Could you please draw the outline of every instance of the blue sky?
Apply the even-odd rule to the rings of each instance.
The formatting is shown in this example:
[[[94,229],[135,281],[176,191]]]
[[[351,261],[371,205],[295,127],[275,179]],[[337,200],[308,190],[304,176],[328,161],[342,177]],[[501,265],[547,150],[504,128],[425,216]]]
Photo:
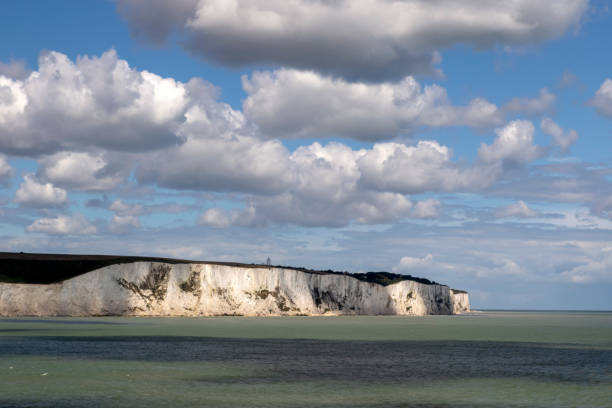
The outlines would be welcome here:
[[[470,291],[475,308],[611,309],[612,271],[612,57],[607,44],[612,33],[608,1],[562,0],[553,6],[520,0],[497,2],[443,2],[363,0],[333,2],[240,0],[123,1],[62,1],[54,2],[6,2],[0,17],[0,88],[0,250],[11,251],[156,255],[205,260],[264,261],[269,255],[276,264],[355,271],[386,270],[422,276]]]

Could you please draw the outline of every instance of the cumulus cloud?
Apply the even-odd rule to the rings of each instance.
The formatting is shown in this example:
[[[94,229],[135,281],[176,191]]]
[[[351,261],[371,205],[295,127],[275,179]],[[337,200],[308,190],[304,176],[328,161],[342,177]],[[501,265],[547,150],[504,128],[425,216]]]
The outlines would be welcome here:
[[[348,224],[353,217],[358,223],[365,224],[373,224],[390,223],[410,216],[410,211],[413,207],[413,203],[408,198],[401,194],[390,192],[380,192],[376,193],[366,192],[368,193],[357,194],[353,202],[346,206],[347,214],[344,218]],[[342,210],[342,206],[338,209]]]
[[[222,103],[211,101],[192,106],[185,114],[185,121],[177,131],[184,143],[146,156],[135,171],[141,183],[152,183],[172,189],[246,193],[253,194],[252,201],[256,216],[248,212],[236,212],[212,209],[204,213],[199,221],[204,224],[221,227],[239,224],[250,225],[265,222],[291,223],[314,226],[325,225],[345,225],[350,222],[371,223],[388,222],[411,215],[412,203],[403,193],[381,185],[373,188],[360,182],[362,176],[373,181],[378,176],[367,176],[368,168],[358,160],[373,154],[371,149],[354,150],[344,144],[332,143],[325,146],[318,143],[300,147],[291,154],[279,140],[262,140],[254,136],[254,131],[241,113]],[[412,164],[408,158],[402,167],[394,169],[405,174],[413,170],[420,172],[412,176],[413,180],[423,176],[424,181],[415,181],[414,192],[436,187],[443,176],[416,169],[428,159],[423,156],[421,162]],[[443,160],[428,167],[432,172],[449,169],[449,173],[461,174],[463,170],[451,165],[449,154]],[[450,180],[448,190],[456,185]],[[439,149],[448,149],[436,144]],[[378,177],[387,176],[379,172]]]
[[[458,166],[451,161],[451,152],[449,148],[434,141],[420,141],[414,146],[397,143],[383,143],[375,144],[371,150],[363,151],[358,159],[358,163],[361,174],[360,183],[365,187],[381,191],[392,191],[413,194],[432,191],[451,191],[459,189],[476,189],[488,186],[494,181],[498,174],[497,168],[493,166],[479,168]]]
[[[10,164],[9,163],[7,157],[1,154],[0,155],[0,185],[6,185],[14,175],[14,170]]]
[[[283,69],[272,72],[256,72],[249,78],[243,76],[243,86],[249,95],[243,106],[245,115],[259,126],[264,134],[271,137],[298,138],[337,136],[362,140],[377,140],[391,138],[401,134],[410,134],[415,126],[441,126],[464,125],[478,128],[498,125],[503,122],[503,116],[495,105],[483,99],[474,99],[466,106],[456,106],[451,103],[444,88],[434,85],[423,88],[413,77],[407,77],[398,83],[369,84],[360,82],[352,82],[321,75],[315,72]]]
[[[527,136],[502,128],[494,145],[482,147],[484,159],[472,165],[458,165],[452,161],[450,149],[433,141],[421,141],[413,146],[397,143],[377,143],[370,149],[353,149],[346,145],[334,142],[324,145],[317,142],[297,149],[291,154],[278,140],[264,141],[248,134],[242,115],[226,106],[213,112],[203,112],[202,107],[188,112],[185,125],[181,127],[181,134],[186,142],[173,148],[162,151],[141,164],[137,172],[140,181],[154,183],[172,189],[246,193],[253,194],[249,199],[256,215],[211,208],[199,218],[202,224],[220,227],[235,225],[250,225],[262,222],[289,223],[310,226],[339,226],[354,222],[369,224],[390,222],[407,217],[432,218],[437,216],[438,201],[427,201],[415,204],[405,195],[432,192],[468,190],[475,191],[489,186],[499,178],[505,162],[520,159],[521,164],[534,157],[531,141],[534,126],[525,121]],[[509,141],[502,141],[504,133],[510,132]]]
[[[393,267],[393,272],[400,273],[406,271],[429,264],[433,261],[433,254],[428,254],[425,256],[420,258],[418,257],[412,257],[406,256],[401,258],[399,264]]]
[[[89,223],[81,214],[76,214],[72,216],[61,215],[54,218],[43,218],[37,220],[25,229],[29,232],[40,232],[52,235],[83,235],[94,234],[97,232],[97,228]]]
[[[253,204],[260,215],[276,222],[297,224],[311,226],[336,226],[345,225],[354,220],[361,223],[384,223],[408,216],[412,205],[411,201],[401,194],[393,192],[375,192],[360,188],[358,181],[361,175],[357,160],[366,150],[354,150],[347,146],[339,143],[330,143],[325,146],[315,142],[312,145],[299,147],[289,158],[288,176],[291,181],[284,191],[273,196],[263,195],[255,197]]]
[[[171,5],[165,0],[118,0],[118,8],[122,15],[127,18],[133,35],[140,39],[153,42],[155,44],[161,45],[171,33],[177,25],[182,26],[188,19],[192,17],[200,0],[179,0],[173,1]]]
[[[533,98],[525,97],[516,97],[502,107],[502,111],[506,114],[522,114],[530,116],[538,116],[546,113],[550,113],[554,108],[554,105],[556,101],[556,95],[550,92],[545,87],[539,91],[539,95]]]
[[[181,145],[161,152],[144,161],[136,171],[140,182],[154,182],[161,186],[176,189],[243,192],[252,193],[275,192],[282,191],[288,185],[288,152],[281,142],[277,140],[263,142],[253,137],[231,134],[210,138],[191,138]]]
[[[17,119],[19,115],[23,112],[27,103],[27,97],[23,89],[23,85],[21,81],[11,79],[4,76],[0,76],[0,126],[4,127],[11,125],[11,122]]]
[[[60,152],[55,154],[43,157],[39,162],[39,167],[37,173],[40,178],[47,180],[58,186],[72,190],[89,191],[100,191],[109,190],[120,184],[124,179],[124,174],[111,167],[103,154],[94,154],[83,152]]]
[[[29,75],[30,71],[27,67],[24,61],[20,60],[11,60],[7,63],[0,62],[0,76],[3,76],[12,79],[20,80],[25,78]]]
[[[211,209],[204,213],[200,220],[204,224],[215,226],[244,225],[257,225],[263,222],[288,223],[312,226],[340,226],[355,221],[362,223],[373,223],[386,222],[408,216],[412,205],[411,201],[400,193],[367,191],[359,187],[357,182],[360,174],[356,159],[364,152],[353,150],[344,144],[331,143],[326,146],[315,143],[308,146],[300,147],[290,155],[286,150],[275,160],[270,160],[270,164],[275,170],[272,174],[261,174],[262,179],[248,189],[254,194],[250,199],[250,209],[243,211],[226,211],[218,209]],[[216,173],[220,191],[241,187],[252,181],[253,174],[243,170],[249,167],[250,156],[243,156],[243,162],[240,166],[228,167],[225,173]],[[203,188],[215,188],[205,178]],[[268,156],[259,156],[252,159],[267,160]]]
[[[501,119],[497,107],[481,99],[475,99],[465,106],[452,106],[443,88],[433,86],[422,88],[411,76],[396,84],[351,83],[313,73],[286,69],[270,73],[259,73],[245,80],[245,87],[251,94],[245,103],[246,115],[218,100],[218,91],[205,81],[195,80],[184,83],[131,68],[111,50],[99,57],[80,57],[73,63],[63,54],[51,52],[42,55],[39,69],[22,81],[0,77],[10,92],[9,104],[0,105],[0,148],[40,156],[37,175],[23,185],[17,201],[32,206],[57,206],[67,201],[65,189],[81,191],[109,191],[124,183],[133,169],[138,182],[179,190],[243,193],[251,211],[236,212],[213,209],[201,216],[200,223],[213,226],[252,225],[268,222],[320,226],[338,226],[355,222],[369,224],[390,222],[408,217],[436,218],[440,203],[435,201],[414,202],[406,195],[442,191],[475,191],[489,186],[499,178],[506,163],[525,162],[537,157],[538,148],[532,144],[533,126],[528,122],[514,122],[498,130],[498,138],[491,146],[481,145],[478,161],[472,164],[453,162],[450,148],[433,141],[420,141],[413,145],[398,143],[378,143],[370,148],[354,149],[342,143],[313,143],[290,152],[279,139],[262,138],[262,133],[305,135],[326,132],[368,139],[380,132],[400,132],[414,125],[443,126],[459,123],[476,127],[493,125]],[[327,97],[312,96],[308,114],[282,110],[284,94],[293,87],[304,95],[319,87]],[[142,209],[131,211],[114,202],[110,209],[115,212],[109,231],[122,233],[139,226]],[[275,116],[288,119],[288,124],[266,124],[265,106],[270,103]],[[149,127],[140,127],[142,120],[162,130],[170,137],[162,144]],[[46,192],[46,199],[24,199],[28,185],[34,190]],[[323,118],[316,129],[306,129],[306,116]],[[58,103],[43,105],[42,100],[50,97]],[[122,139],[118,144],[108,140],[116,137]],[[279,100],[266,96],[277,92]],[[320,105],[327,106],[322,113],[316,110]]]
[[[269,197],[256,197],[254,203],[258,212],[272,222],[313,227],[339,227],[349,224],[354,221],[361,224],[379,224],[390,223],[409,216],[412,202],[402,194],[386,192],[382,193],[354,190],[345,191],[331,196],[320,196],[312,197],[304,196],[303,191],[295,190]]]
[[[541,213],[528,207],[524,201],[520,200],[515,203],[509,205],[498,209],[495,213],[495,216],[498,218],[517,217],[522,218],[529,218],[540,217]]]
[[[324,146],[318,143],[300,147],[290,157],[291,171],[293,182],[281,193],[273,195],[261,195],[253,197],[253,205],[256,209],[258,216],[273,222],[288,223],[310,226],[338,226],[345,225],[353,221],[364,224],[388,223],[405,218],[436,218],[440,203],[436,200],[429,200],[413,203],[405,194],[425,191],[431,188],[440,188],[441,179],[437,172],[443,172],[447,170],[447,174],[458,174],[465,170],[455,168],[449,163],[439,162],[417,174],[410,174],[428,161],[426,157],[420,161],[406,157],[390,165],[393,170],[386,174],[381,169],[389,155],[381,154],[376,150],[391,151],[398,149],[419,149],[398,144],[376,144],[373,149],[354,150],[340,143],[330,143]],[[452,181],[444,182],[445,188],[451,189],[461,187]],[[385,183],[385,177],[394,173],[398,174],[397,178]]]
[[[537,146],[533,144],[534,126],[530,121],[518,120],[511,122],[503,128],[496,129],[497,139],[490,145],[482,144],[478,151],[479,158],[486,163],[499,162],[512,165],[521,164],[531,161],[539,157],[542,153],[541,149]]]
[[[600,115],[612,118],[612,79],[607,78],[602,84],[592,99],[589,102],[590,105],[594,107]]]
[[[474,98],[465,106],[454,106],[446,99],[446,91],[439,87],[434,86],[443,96],[440,97],[440,103],[423,111],[420,121],[422,124],[434,127],[449,126],[469,126],[475,128],[482,128],[489,127],[503,123],[503,113],[498,109],[496,105],[482,98]]]
[[[570,146],[578,140],[578,133],[574,130],[565,131],[556,123],[551,119],[546,117],[541,120],[540,125],[544,133],[548,134],[553,137],[554,143],[563,151],[567,151]]]
[[[36,180],[31,174],[24,175],[24,181],[16,192],[14,201],[24,206],[34,208],[51,208],[64,206],[68,201],[67,192],[60,188],[55,187],[50,183],[42,183]]]
[[[178,142],[173,130],[184,113],[190,98],[190,85],[181,83],[169,78],[164,78],[146,71],[138,71],[131,68],[126,61],[118,59],[115,50],[110,50],[98,57],[80,57],[74,62],[62,53],[52,51],[41,54],[38,69],[22,80],[0,76],[0,150],[29,155],[96,146],[112,150],[137,151],[152,149]]]
[[[401,1],[369,0],[312,1],[308,0],[184,0],[171,2],[136,0],[119,0],[119,11],[126,18],[135,36],[160,44],[175,29],[185,38],[184,44],[192,54],[229,66],[271,64],[304,69],[310,69],[351,79],[399,79],[413,72],[433,72],[435,64],[440,61],[438,50],[458,44],[468,44],[481,50],[500,44],[516,45],[535,43],[562,36],[570,27],[578,24],[588,5],[588,0],[560,0],[552,7],[543,3],[521,0],[487,2],[475,1],[454,1],[433,2],[426,0]]]

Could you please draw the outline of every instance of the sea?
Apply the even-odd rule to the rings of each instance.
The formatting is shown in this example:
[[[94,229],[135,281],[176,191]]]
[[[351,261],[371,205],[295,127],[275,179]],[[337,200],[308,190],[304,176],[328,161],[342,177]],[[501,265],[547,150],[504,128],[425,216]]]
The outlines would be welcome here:
[[[80,318],[0,318],[0,407],[348,407],[612,407],[612,312],[522,311],[482,311],[458,316],[226,317],[177,318],[104,317]]]

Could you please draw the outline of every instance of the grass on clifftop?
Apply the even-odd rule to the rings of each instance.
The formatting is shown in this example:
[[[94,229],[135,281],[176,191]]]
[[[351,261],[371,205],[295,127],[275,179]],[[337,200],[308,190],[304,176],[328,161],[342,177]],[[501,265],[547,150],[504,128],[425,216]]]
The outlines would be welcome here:
[[[360,280],[385,286],[405,280],[409,280],[424,284],[438,284],[427,279],[385,272],[352,273],[329,270],[312,270],[307,268],[276,265],[272,266],[256,264],[244,264],[240,263],[196,261],[168,258],[106,255],[81,255],[16,253],[0,252],[0,282],[11,283],[46,284],[57,283],[97,269],[115,264],[138,262],[158,262],[174,264],[185,263],[201,263],[254,268],[271,268],[269,267],[292,269],[307,273],[320,274],[337,274],[350,276]]]

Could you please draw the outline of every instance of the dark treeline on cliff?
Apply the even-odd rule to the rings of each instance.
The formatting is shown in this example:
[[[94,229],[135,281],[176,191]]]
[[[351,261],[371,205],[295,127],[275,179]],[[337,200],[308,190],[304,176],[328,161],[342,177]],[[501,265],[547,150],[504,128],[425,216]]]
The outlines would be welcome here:
[[[204,263],[239,267],[262,268],[269,268],[276,267],[296,270],[307,273],[322,274],[338,274],[350,276],[360,280],[385,286],[405,280],[409,280],[424,284],[437,284],[437,283],[424,278],[385,272],[352,273],[329,270],[315,270],[299,267],[276,265],[247,264],[226,262],[195,261],[179,259],[152,257],[101,255],[40,254],[22,252],[18,253],[0,252],[0,282],[39,284],[46,284],[57,283],[94,270],[115,264],[138,262],[160,262],[173,264],[186,263]]]

